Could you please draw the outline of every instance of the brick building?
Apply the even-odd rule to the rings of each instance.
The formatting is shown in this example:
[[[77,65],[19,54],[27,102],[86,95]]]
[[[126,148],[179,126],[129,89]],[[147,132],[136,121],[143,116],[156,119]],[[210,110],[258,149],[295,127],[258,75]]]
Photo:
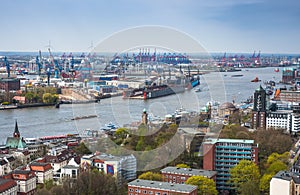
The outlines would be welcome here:
[[[137,179],[133,181],[128,183],[128,195],[142,195],[146,194],[153,195],[197,195],[198,191],[197,190],[197,186],[184,184],[180,184],[156,181],[154,181]]]
[[[16,78],[0,78],[0,90],[10,91],[14,90],[15,91],[20,90],[20,80]]]
[[[217,173],[218,172],[214,171],[199,169],[186,168],[172,167],[167,167],[163,169],[162,168],[161,172],[163,176],[163,181],[171,183],[177,183],[181,184],[185,183],[188,178],[192,176],[202,176],[211,179],[213,179],[215,182]]]

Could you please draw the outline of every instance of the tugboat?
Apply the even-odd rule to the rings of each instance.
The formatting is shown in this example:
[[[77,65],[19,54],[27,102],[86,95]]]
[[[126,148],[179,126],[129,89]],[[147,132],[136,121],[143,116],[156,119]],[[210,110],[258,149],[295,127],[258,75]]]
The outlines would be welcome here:
[[[257,76],[255,79],[251,80],[251,82],[260,82],[261,81]]]

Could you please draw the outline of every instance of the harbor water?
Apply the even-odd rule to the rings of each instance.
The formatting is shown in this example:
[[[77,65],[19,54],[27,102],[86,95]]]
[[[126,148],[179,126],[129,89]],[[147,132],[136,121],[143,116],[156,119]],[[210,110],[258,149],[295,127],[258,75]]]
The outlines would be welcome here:
[[[96,130],[111,122],[120,126],[141,120],[141,115],[144,108],[150,113],[151,117],[158,117],[163,118],[167,114],[172,114],[176,109],[183,108],[189,111],[199,111],[201,107],[205,106],[208,101],[217,101],[221,103],[234,101],[236,104],[249,98],[260,85],[264,86],[263,82],[271,80],[278,82],[281,80],[282,67],[279,72],[275,72],[273,67],[264,68],[242,69],[242,71],[234,72],[213,72],[201,76],[200,93],[193,90],[186,91],[183,93],[152,99],[146,101],[129,99],[122,99],[122,97],[115,97],[107,99],[103,99],[100,103],[80,104],[73,104],[75,105],[65,104],[61,105],[59,109],[52,107],[40,107],[19,109],[5,110],[0,110],[0,144],[5,144],[7,136],[12,136],[16,119],[18,122],[19,130],[22,136],[27,138],[32,137],[38,137],[67,134],[79,133],[88,128]],[[97,118],[89,118],[78,120],[73,120],[75,117],[88,116],[90,115],[97,115]],[[262,82],[250,82],[256,77],[260,78]]]

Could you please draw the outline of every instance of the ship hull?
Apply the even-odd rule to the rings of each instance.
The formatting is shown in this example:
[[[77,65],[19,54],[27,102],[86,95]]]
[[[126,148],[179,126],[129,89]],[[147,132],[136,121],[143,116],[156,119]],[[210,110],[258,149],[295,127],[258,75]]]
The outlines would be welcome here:
[[[185,87],[183,86],[177,86],[171,87],[173,86],[162,85],[164,86],[157,86],[153,87],[136,89],[132,90],[124,91],[123,96],[123,98],[128,99],[126,98],[139,99],[144,99],[142,100],[152,99],[165,96],[172,95],[178,93],[182,93],[185,91]]]

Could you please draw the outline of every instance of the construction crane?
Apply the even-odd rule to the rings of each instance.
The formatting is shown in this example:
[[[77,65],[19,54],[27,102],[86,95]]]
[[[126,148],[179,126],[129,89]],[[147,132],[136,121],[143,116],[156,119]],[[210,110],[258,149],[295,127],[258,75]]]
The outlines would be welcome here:
[[[6,55],[4,58],[4,64],[5,64],[8,76],[9,79],[10,76],[10,66],[8,62]]]

